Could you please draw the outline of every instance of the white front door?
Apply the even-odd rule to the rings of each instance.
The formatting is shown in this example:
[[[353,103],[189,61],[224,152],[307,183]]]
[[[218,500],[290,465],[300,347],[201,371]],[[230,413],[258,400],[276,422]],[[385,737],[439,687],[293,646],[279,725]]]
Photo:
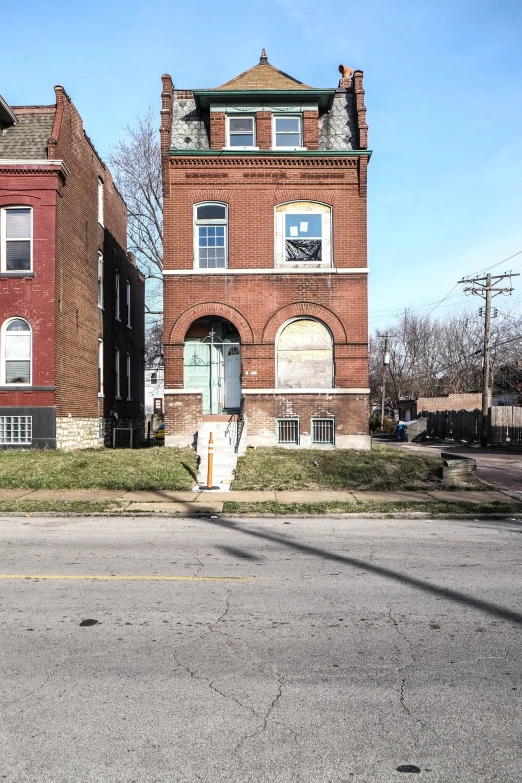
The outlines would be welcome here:
[[[241,400],[241,363],[240,346],[236,345],[224,344],[223,347],[225,355],[224,368],[225,393],[224,396],[224,408],[229,409],[240,408]]]

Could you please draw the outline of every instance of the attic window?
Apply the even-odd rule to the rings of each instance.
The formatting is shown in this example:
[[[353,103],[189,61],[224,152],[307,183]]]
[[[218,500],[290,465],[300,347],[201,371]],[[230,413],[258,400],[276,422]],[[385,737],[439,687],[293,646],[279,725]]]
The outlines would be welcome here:
[[[228,147],[251,148],[255,146],[255,120],[254,116],[232,116],[228,118]]]
[[[273,140],[273,144],[274,148],[299,148],[302,146],[301,135],[301,118],[299,115],[295,116],[290,116],[286,115],[282,116],[274,115]]]

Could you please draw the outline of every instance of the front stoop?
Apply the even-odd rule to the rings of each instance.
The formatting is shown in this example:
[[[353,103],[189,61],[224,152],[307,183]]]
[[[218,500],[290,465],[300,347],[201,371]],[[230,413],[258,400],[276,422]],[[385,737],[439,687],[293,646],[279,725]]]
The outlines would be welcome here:
[[[237,454],[235,451],[236,436],[238,423],[235,418],[224,421],[216,420],[207,421],[203,420],[198,428],[197,445],[197,454],[200,459],[197,480],[198,484],[195,490],[207,484],[208,452],[208,442],[212,432],[214,445],[213,476],[213,485],[218,487],[222,491],[229,491],[233,480],[238,456],[244,453],[246,448],[246,434],[243,430]]]

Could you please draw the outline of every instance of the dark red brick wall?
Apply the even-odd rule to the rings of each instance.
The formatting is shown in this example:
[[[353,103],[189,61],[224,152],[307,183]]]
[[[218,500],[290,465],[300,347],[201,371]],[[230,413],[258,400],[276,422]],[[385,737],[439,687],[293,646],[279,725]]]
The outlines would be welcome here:
[[[176,226],[175,234],[165,234],[165,269],[185,269],[193,267],[193,204],[207,200],[220,200],[229,204],[229,268],[274,268],[274,209],[276,205],[293,200],[315,200],[331,205],[333,228],[333,253],[335,267],[367,267],[366,216],[366,197],[359,192],[359,167],[356,158],[311,159],[281,158],[238,158],[173,157],[169,166],[170,194],[164,208],[165,225]]]
[[[55,268],[54,261],[56,228],[55,223],[56,201],[63,186],[58,171],[49,169],[47,173],[14,166],[0,168],[0,208],[6,206],[25,205],[33,208],[33,273],[16,276],[0,274],[0,325],[8,318],[19,316],[26,319],[32,327],[32,385],[53,387],[55,383],[54,357],[55,319]],[[0,406],[17,406],[54,405],[54,392],[23,389],[19,391],[4,390],[0,389]]]
[[[58,118],[53,134],[57,140],[51,155],[65,161],[70,172],[57,209],[56,296],[56,350],[57,416],[108,416],[110,410],[116,410],[121,417],[139,416],[139,402],[143,400],[142,379],[135,378],[132,404],[113,400],[114,351],[117,344],[123,357],[131,352],[133,369],[143,368],[144,322],[143,308],[144,282],[126,256],[126,207],[114,184],[109,170],[101,160],[85,133],[80,115],[62,88],[56,88]],[[125,280],[130,277],[133,283],[132,289],[135,298],[132,330],[127,330],[123,321],[125,314]],[[105,265],[104,310],[97,307],[98,250],[103,252]],[[98,337],[104,338],[104,399],[98,398]],[[122,324],[114,321],[115,268],[120,268]],[[98,176],[104,182],[104,226],[98,222]],[[125,387],[125,361],[122,357],[120,373],[123,398]]]

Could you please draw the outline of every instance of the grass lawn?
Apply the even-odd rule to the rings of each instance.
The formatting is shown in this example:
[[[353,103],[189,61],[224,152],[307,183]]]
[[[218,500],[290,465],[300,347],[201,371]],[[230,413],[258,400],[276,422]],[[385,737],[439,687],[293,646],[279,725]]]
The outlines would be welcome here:
[[[522,506],[509,503],[496,502],[483,504],[460,502],[443,502],[431,501],[424,503],[403,501],[397,502],[378,502],[374,501],[354,502],[338,502],[279,504],[275,501],[256,503],[226,501],[223,507],[223,514],[268,514],[277,516],[292,515],[312,515],[316,516],[335,513],[352,513],[356,514],[367,513],[391,514],[405,512],[419,512],[427,518],[439,517],[443,518],[449,514],[481,515],[486,514],[512,514],[521,512]]]
[[[195,451],[190,448],[163,448],[142,449],[91,449],[73,452],[55,450],[41,451],[36,450],[0,451],[0,488],[61,489],[110,489],[133,490],[159,489],[190,490],[195,483],[197,460]]]
[[[51,513],[57,512],[66,513],[83,513],[88,514],[110,510],[118,513],[121,504],[110,501],[62,501],[58,500],[40,501],[25,501],[13,500],[13,501],[0,501],[0,514],[8,512],[23,514],[48,512]]]
[[[245,456],[239,457],[232,490],[267,490],[278,491],[303,489],[390,490],[404,490],[432,488],[441,477],[441,461],[437,458],[375,445],[371,451],[297,449],[267,448],[249,449]]]

